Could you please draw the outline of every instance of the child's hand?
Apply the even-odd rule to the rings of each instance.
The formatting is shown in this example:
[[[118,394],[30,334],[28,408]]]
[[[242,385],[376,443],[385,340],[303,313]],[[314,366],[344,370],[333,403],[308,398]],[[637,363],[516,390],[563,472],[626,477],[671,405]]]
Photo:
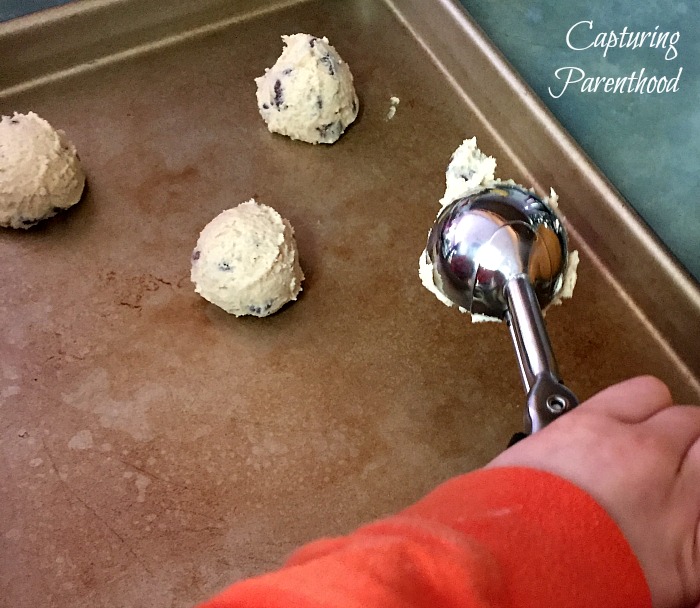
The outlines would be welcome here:
[[[569,480],[589,493],[616,521],[641,563],[656,608],[694,608],[700,601],[700,407],[674,405],[668,388],[656,378],[640,377],[606,389],[541,431],[517,444],[493,460],[487,467],[526,466],[551,472]]]

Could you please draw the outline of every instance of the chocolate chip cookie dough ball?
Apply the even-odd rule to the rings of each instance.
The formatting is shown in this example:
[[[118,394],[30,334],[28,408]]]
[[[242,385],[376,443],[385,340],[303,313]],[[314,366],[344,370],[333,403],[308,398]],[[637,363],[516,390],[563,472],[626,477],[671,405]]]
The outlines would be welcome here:
[[[292,226],[273,209],[252,199],[233,208],[224,211],[212,220],[202,231],[192,255],[191,279],[195,286],[195,291],[208,301],[237,316],[248,315],[263,317],[273,314],[288,302],[297,298],[304,276],[299,264],[297,247]]]
[[[53,129],[49,123],[32,112],[25,114],[15,113],[12,117],[4,115],[0,121],[0,227],[28,228],[42,220],[53,216],[77,203],[81,198],[85,181],[85,176],[78,159],[75,148],[62,131]]]
[[[353,78],[349,68],[325,37],[320,38],[300,33],[282,37],[285,47],[282,54],[272,68],[266,69],[265,74],[256,79],[258,108],[270,131],[313,144],[322,143],[331,144],[338,140],[345,130],[357,117],[359,103],[353,84]]]

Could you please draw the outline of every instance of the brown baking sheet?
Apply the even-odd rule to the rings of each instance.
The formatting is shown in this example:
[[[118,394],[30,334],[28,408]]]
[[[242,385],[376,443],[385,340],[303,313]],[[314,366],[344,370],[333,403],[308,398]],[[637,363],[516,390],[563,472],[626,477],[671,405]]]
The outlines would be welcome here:
[[[547,314],[547,323],[563,376],[581,398],[631,374],[654,373],[669,383],[679,401],[698,400],[699,292],[455,5],[440,1],[428,12],[418,1],[204,2],[126,2],[81,2],[0,26],[0,55],[17,59],[0,65],[0,111],[35,111],[68,133],[78,149],[90,183],[81,205],[27,232],[1,231],[2,280],[0,482],[0,603],[9,606],[190,606],[232,581],[277,565],[297,545],[318,536],[344,533],[361,522],[401,508],[448,477],[488,462],[520,427],[524,397],[506,326],[472,323],[421,288],[416,264],[444,188],[444,167],[462,138],[477,135],[481,149],[499,158],[499,175],[558,192],[582,258],[575,298]],[[196,296],[189,281],[189,257],[201,228],[220,211],[254,196],[287,217],[295,228],[306,279],[301,300],[268,319],[235,319]],[[280,35],[301,31],[329,37],[353,71],[362,109],[356,124],[333,146],[312,146],[269,134],[256,111],[253,79],[274,62],[281,49]],[[402,100],[392,121],[385,119],[393,95]]]

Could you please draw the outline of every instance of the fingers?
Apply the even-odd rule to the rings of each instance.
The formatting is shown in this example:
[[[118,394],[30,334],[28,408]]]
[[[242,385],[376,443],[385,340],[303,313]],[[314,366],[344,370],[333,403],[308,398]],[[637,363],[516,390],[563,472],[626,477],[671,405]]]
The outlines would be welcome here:
[[[678,471],[684,468],[685,464],[692,465],[693,470],[700,471],[700,453],[698,449],[700,445],[700,406],[674,406],[660,410],[645,421],[642,425],[654,436],[663,438],[679,460]]]
[[[589,411],[594,411],[611,416],[621,422],[628,423],[637,423],[645,421],[657,413],[673,404],[672,397],[668,388],[661,380],[651,376],[642,376],[619,383],[600,392],[587,401],[583,406]]]

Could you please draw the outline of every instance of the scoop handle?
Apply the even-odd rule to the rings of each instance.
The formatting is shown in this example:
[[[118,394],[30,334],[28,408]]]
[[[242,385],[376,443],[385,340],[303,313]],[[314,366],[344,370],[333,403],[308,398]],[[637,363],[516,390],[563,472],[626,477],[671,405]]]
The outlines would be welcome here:
[[[524,420],[526,434],[536,432],[578,404],[578,399],[560,380],[557,366],[540,307],[531,284],[527,276],[523,274],[510,278],[504,290],[508,305],[506,319],[515,349],[522,378],[527,394],[527,405]]]

